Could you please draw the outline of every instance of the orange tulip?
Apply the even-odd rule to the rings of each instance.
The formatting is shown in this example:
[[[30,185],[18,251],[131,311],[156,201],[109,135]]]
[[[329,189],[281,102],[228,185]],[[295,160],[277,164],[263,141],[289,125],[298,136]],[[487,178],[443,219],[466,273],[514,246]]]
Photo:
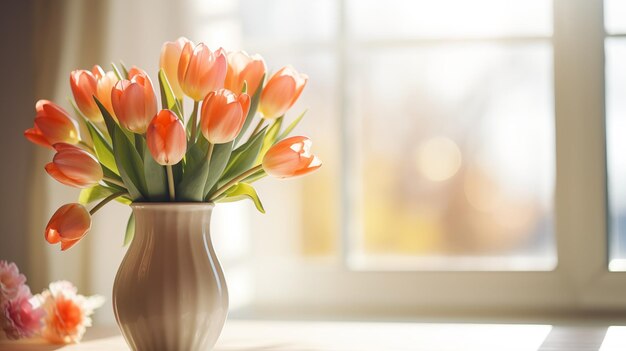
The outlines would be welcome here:
[[[61,243],[61,250],[66,250],[74,245],[88,233],[91,228],[91,216],[84,206],[78,203],[71,203],[61,206],[53,215],[46,226],[45,233],[45,239],[51,244]]]
[[[27,130],[23,133],[27,139],[36,144],[46,147],[53,148],[52,145],[61,142],[71,144],[77,144],[80,140],[78,132],[78,125],[69,115],[66,111],[59,106],[47,100],[39,100],[36,104],[36,115],[33,128]]]
[[[93,98],[93,96],[97,96],[97,80],[92,72],[85,70],[76,70],[71,72],[70,77],[70,85],[74,99],[79,110],[90,120],[94,122],[102,121],[102,116],[98,107]]]
[[[53,161],[47,164],[45,168],[49,175],[61,183],[78,188],[87,188],[97,184],[103,177],[103,171],[97,159],[87,152],[70,144],[58,143],[53,146],[57,152],[53,157]]]
[[[244,123],[250,107],[250,96],[244,93],[238,96],[229,90],[225,89],[221,89],[217,91],[209,93],[204,100],[202,105],[200,126],[203,134],[208,141],[214,144],[226,143],[235,139],[241,130]]]
[[[146,135],[147,145],[152,155],[156,162],[162,165],[173,165],[181,161],[186,151],[187,144],[186,135],[183,124],[177,116],[170,110],[161,110],[152,120],[148,127]]]
[[[259,109],[265,118],[272,119],[284,115],[287,110],[293,105],[300,95],[308,80],[308,76],[297,72],[293,67],[288,66],[282,68],[271,77],[264,88],[261,94]]]
[[[92,71],[97,81],[96,92],[96,96],[100,102],[104,105],[108,112],[115,116],[111,101],[111,92],[114,86],[119,80],[113,71],[105,72],[100,66],[96,65],[92,70]]]
[[[183,92],[180,86],[178,78],[178,67],[182,51],[185,45],[189,42],[193,47],[193,43],[185,37],[180,37],[174,42],[165,42],[162,47],[161,51],[159,67],[163,70],[169,82],[175,96],[179,99],[183,99]]]
[[[178,80],[183,92],[195,101],[201,101],[211,91],[219,89],[223,87],[227,69],[227,64],[225,52],[221,48],[212,53],[205,44],[201,43],[193,47],[192,43],[188,41],[183,48],[179,62],[178,69]]]
[[[286,178],[304,175],[318,169],[322,164],[320,159],[316,156],[310,153],[310,149],[312,144],[311,140],[303,136],[295,136],[282,140],[270,148],[265,155],[262,162],[263,169],[270,175],[279,178]]]
[[[127,129],[135,133],[144,134],[151,120],[157,112],[157,103],[152,84],[148,76],[140,73],[138,73],[129,80],[120,80],[114,87],[111,93],[112,106],[121,125]]]
[[[261,83],[261,80],[266,71],[264,60],[260,55],[256,54],[251,56],[242,50],[237,52],[229,52],[227,56],[228,62],[228,68],[224,86],[225,88],[237,93],[241,92],[245,81],[248,87],[247,92],[252,95],[254,94]]]

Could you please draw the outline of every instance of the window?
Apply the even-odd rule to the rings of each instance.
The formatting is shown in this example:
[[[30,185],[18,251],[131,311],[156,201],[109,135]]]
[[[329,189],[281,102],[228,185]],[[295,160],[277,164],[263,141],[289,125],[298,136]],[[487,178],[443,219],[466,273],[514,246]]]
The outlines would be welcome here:
[[[556,266],[552,213],[554,182],[554,128],[551,35],[553,30],[550,1],[394,1],[383,4],[376,1],[347,1],[346,19],[350,24],[347,36],[351,42],[349,88],[355,90],[347,119],[354,131],[351,151],[360,162],[354,166],[355,190],[349,205],[356,217],[349,243],[349,259],[355,268],[383,269],[550,270]],[[370,21],[378,14],[385,14],[380,21]]]
[[[621,0],[607,0],[605,6],[605,22],[607,37],[605,42],[606,62],[606,97],[607,153],[609,188],[610,220],[609,230],[610,234],[610,270],[626,270],[626,181],[626,158],[623,150],[626,150],[623,137],[626,133],[626,86],[626,26],[626,1]]]
[[[288,311],[293,307],[314,313],[400,313],[515,311],[603,310],[626,303],[626,279],[607,270],[607,208],[604,113],[604,26],[602,2],[579,0],[477,1],[359,1],[345,0],[291,1],[283,0],[216,2],[215,6],[199,1],[199,38],[213,46],[220,45],[262,53],[271,72],[288,62],[312,77],[301,99],[292,110],[290,119],[311,106],[302,128],[312,137],[325,166],[315,176],[280,184],[258,183],[268,214],[251,218],[246,249],[231,266],[247,272],[254,293],[248,298],[257,310]],[[620,71],[610,63],[624,61],[610,44],[623,38],[607,38],[607,72]],[[607,78],[608,128],[611,124],[612,84]],[[611,136],[608,132],[609,162],[620,156],[611,156]]]

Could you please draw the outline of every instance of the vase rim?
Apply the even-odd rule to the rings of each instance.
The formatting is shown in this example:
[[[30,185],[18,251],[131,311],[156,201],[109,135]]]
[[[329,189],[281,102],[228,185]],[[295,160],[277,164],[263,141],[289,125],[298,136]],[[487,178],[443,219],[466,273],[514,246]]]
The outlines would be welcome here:
[[[215,204],[211,202],[177,202],[173,201],[171,202],[134,202],[130,204],[130,207],[134,209],[135,208],[185,208],[189,209],[193,208],[204,209],[211,209],[215,207]]]

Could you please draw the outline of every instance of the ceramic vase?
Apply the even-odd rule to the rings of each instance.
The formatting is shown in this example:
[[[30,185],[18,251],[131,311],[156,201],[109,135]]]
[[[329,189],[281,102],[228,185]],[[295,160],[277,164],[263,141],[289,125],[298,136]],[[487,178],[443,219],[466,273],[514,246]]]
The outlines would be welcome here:
[[[222,269],[214,251],[210,234],[210,222],[213,205],[205,203],[136,203],[131,205],[135,220],[135,236],[117,272],[113,289],[113,305],[117,322],[127,343],[133,350],[148,351],[211,350],[220,334],[228,312],[228,292]]]

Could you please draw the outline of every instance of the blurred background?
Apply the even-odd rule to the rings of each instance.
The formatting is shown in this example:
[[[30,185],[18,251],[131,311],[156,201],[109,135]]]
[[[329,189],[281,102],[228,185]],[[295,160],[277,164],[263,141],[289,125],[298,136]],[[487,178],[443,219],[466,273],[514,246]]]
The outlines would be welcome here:
[[[210,0],[147,0],[73,1],[32,0],[3,2],[2,110],[0,136],[2,158],[0,258],[16,262],[24,270],[35,292],[54,279],[70,279],[85,293],[99,293],[110,299],[113,278],[126,249],[121,246],[129,208],[116,203],[97,213],[91,233],[73,249],[62,253],[43,240],[43,229],[50,215],[62,204],[75,201],[79,192],[57,184],[42,171],[52,154],[28,144],[21,133],[32,125],[35,101],[45,97],[69,109],[69,71],[121,61],[156,75],[161,44],[183,36],[216,48],[262,54],[271,73],[289,63],[311,78],[302,96],[285,119],[292,119],[309,109],[297,132],[310,136],[325,167],[307,178],[283,181],[264,179],[258,189],[268,214],[258,215],[250,203],[219,204],[212,226],[213,238],[230,286],[232,316],[355,318],[391,318],[430,315],[490,315],[500,311],[537,313],[612,312],[626,311],[626,278],[618,272],[626,268],[626,7],[626,0],[587,1],[514,0],[388,0]],[[110,305],[96,313],[97,323],[115,323]]]

